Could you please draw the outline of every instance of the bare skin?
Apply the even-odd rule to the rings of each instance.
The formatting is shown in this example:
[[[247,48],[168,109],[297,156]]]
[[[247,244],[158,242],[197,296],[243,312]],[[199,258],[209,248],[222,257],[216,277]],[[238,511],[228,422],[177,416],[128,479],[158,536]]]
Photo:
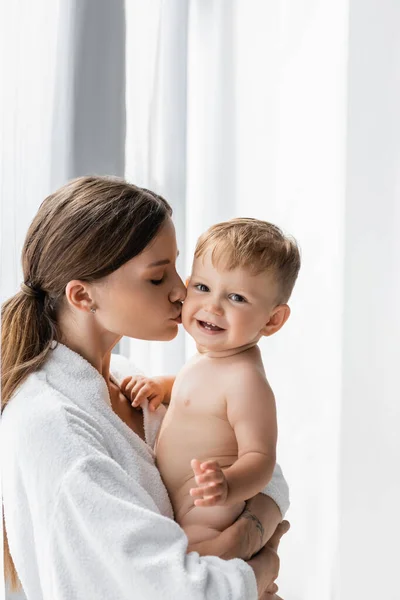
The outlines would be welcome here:
[[[258,348],[254,347],[223,358],[213,358],[203,354],[197,355],[180,371],[174,384],[171,403],[160,430],[156,446],[157,464],[169,493],[177,522],[184,528],[191,544],[212,538],[234,522],[243,511],[245,500],[259,492],[269,481],[275,462],[275,408],[271,391],[265,378]],[[246,412],[250,422],[241,439],[241,450],[244,457],[244,445],[260,452],[260,477],[258,487],[252,490],[241,485],[242,497],[236,495],[231,502],[216,502],[214,506],[195,506],[190,491],[197,486],[196,476],[191,467],[191,460],[195,457],[201,462],[211,459],[217,461],[229,478],[229,469],[238,459],[238,441],[232,424],[234,405],[232,399],[229,412],[229,391],[233,388],[239,392],[237,402],[243,402],[240,377],[244,370],[249,370],[249,384],[256,365],[255,378],[259,379],[264,393],[263,406],[251,408],[247,402]],[[255,446],[257,423],[265,423],[260,433],[260,443]],[[258,475],[248,467],[247,472],[254,480]],[[200,470],[197,480],[202,483]],[[252,389],[246,393],[257,393]],[[271,463],[268,469],[268,457]]]

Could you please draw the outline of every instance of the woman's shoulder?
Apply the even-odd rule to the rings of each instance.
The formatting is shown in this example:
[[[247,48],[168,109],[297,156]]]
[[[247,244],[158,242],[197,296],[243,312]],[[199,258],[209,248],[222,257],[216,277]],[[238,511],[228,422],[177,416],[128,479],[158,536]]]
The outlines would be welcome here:
[[[49,384],[43,372],[39,371],[28,376],[18,389],[3,412],[1,426],[1,454],[9,460],[14,460],[21,466],[25,464],[36,467],[59,463],[60,468],[64,468],[92,449],[96,451],[104,449],[102,434],[93,418],[71,402],[67,396]]]

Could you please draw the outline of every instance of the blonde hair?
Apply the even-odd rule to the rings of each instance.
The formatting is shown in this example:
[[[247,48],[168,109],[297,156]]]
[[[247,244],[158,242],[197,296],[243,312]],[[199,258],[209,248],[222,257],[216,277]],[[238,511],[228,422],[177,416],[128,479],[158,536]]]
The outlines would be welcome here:
[[[109,177],[88,176],[72,180],[43,201],[27,233],[22,253],[22,262],[24,281],[19,292],[3,304],[1,342],[2,362],[1,385],[3,410],[17,389],[28,376],[42,366],[46,359],[53,341],[61,341],[58,323],[58,310],[65,296],[65,287],[71,279],[94,281],[106,276],[143,251],[156,235],[168,216],[172,215],[172,209],[163,198],[148,190],[137,187],[121,179]],[[4,527],[4,565],[6,578],[14,591],[20,587],[16,570],[9,549],[6,531]]]
[[[195,258],[203,256],[207,251],[211,251],[211,259],[214,265],[230,270],[240,267],[248,269],[254,274],[265,272],[272,272],[276,276],[279,286],[279,294],[278,303],[286,303],[290,297],[299,272],[301,260],[299,248],[296,241],[293,237],[285,235],[280,228],[268,222],[250,218],[237,218],[211,226],[198,240],[195,251]]]

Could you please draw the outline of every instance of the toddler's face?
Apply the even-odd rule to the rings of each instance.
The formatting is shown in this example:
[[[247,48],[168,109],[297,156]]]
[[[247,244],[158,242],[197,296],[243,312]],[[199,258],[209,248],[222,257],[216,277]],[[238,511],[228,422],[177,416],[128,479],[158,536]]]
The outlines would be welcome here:
[[[198,346],[214,351],[220,351],[229,350],[257,342],[263,334],[263,329],[269,321],[271,313],[276,306],[277,288],[277,283],[272,273],[262,273],[258,275],[252,275],[247,269],[239,268],[231,271],[214,268],[211,259],[211,250],[202,256],[194,259],[193,267],[187,290],[187,296],[184,302],[182,312],[182,321],[185,328],[194,339]]]

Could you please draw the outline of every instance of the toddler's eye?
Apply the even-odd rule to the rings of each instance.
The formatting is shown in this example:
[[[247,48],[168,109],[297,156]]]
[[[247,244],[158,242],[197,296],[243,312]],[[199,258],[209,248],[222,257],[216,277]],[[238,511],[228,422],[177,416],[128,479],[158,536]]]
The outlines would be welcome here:
[[[202,284],[196,284],[194,287],[199,291],[204,292],[208,292],[209,290],[209,289],[206,285]]]
[[[154,285],[160,285],[164,280],[164,276],[163,278],[156,280],[151,280],[151,283]]]
[[[230,294],[229,298],[233,300],[234,302],[241,303],[246,302],[246,299],[242,296],[238,294],[232,293],[234,294]]]

